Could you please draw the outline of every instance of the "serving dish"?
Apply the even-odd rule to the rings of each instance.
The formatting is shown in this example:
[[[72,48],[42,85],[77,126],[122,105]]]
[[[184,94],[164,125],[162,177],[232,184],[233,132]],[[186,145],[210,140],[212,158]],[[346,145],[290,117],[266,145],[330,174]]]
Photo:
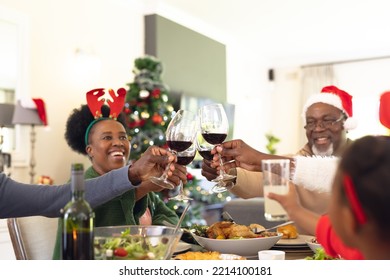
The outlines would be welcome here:
[[[232,254],[221,254],[220,252],[212,251],[208,251],[206,252],[188,252],[181,254],[178,255],[173,259],[178,260],[246,260],[246,258],[238,255]]]
[[[211,251],[215,251],[219,252],[223,254],[232,254],[239,255],[244,257],[248,257],[257,256],[258,251],[270,249],[273,245],[281,239],[282,233],[275,236],[254,238],[227,239],[213,239],[199,236],[195,234],[192,234],[193,238],[197,241],[197,243],[205,249]]]

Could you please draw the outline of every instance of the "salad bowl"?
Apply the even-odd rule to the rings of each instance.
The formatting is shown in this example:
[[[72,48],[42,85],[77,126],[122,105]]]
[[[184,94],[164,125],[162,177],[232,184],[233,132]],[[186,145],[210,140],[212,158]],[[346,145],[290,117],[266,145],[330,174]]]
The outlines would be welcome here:
[[[182,235],[183,231],[180,229],[176,231],[174,227],[160,226],[146,226],[131,225],[127,226],[120,226],[98,227],[95,228],[94,247],[95,260],[162,260],[171,258]]]

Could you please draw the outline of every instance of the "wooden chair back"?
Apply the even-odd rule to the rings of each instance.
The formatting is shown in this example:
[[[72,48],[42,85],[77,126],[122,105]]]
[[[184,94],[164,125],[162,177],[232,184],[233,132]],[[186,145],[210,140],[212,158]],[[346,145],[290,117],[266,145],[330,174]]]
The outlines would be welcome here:
[[[7,224],[16,259],[19,260],[51,260],[54,248],[58,223],[58,218],[50,218],[39,216],[30,216],[32,217],[14,218],[7,219]]]

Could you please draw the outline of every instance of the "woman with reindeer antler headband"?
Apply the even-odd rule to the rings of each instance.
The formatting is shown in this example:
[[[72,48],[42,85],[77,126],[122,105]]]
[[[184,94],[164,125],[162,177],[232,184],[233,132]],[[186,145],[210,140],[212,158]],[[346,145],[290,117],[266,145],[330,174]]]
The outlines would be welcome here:
[[[70,184],[56,185],[49,188],[41,185],[25,184],[15,181],[4,173],[0,173],[0,218],[20,217],[38,215],[49,217],[60,217],[60,210],[71,198]],[[92,207],[96,207],[125,192],[131,189],[137,188],[141,192],[143,187],[139,184],[152,176],[159,176],[165,168],[167,164],[175,160],[175,157],[165,149],[154,146],[150,146],[144,153],[141,158],[132,164],[109,172],[104,175],[97,178],[86,181],[86,198],[90,203]],[[176,165],[171,164],[169,174],[171,177]]]
[[[122,112],[126,90],[121,88],[116,93],[112,90],[107,90],[114,101],[108,101],[108,106],[104,104],[103,96],[105,89],[98,89],[87,92],[87,105],[83,105],[78,109],[74,109],[67,122],[65,136],[68,144],[74,151],[88,156],[92,164],[84,173],[85,179],[95,178],[126,165],[129,159],[130,151],[130,145],[125,128],[125,118]],[[155,192],[163,189],[149,181],[141,182],[141,187],[127,192],[115,198],[104,204],[94,208],[96,226],[140,225],[162,225],[163,220],[175,224],[179,221],[175,212],[166,206]],[[170,180],[177,185],[181,180],[186,181],[186,168],[176,164],[174,173]],[[57,260],[60,256],[60,247],[61,233],[60,222],[53,258]]]

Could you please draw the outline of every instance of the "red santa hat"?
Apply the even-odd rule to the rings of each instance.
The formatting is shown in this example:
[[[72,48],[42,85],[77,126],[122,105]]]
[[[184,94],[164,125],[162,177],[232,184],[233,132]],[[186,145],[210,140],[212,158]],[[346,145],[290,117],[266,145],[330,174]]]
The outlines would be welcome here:
[[[312,105],[316,103],[323,103],[331,105],[339,109],[348,117],[344,124],[344,129],[348,131],[357,127],[357,122],[355,118],[353,118],[353,112],[352,99],[353,97],[346,92],[332,85],[323,88],[320,93],[310,96],[305,104],[303,108],[303,116],[305,120],[305,116],[307,109]]]
[[[380,98],[379,115],[380,122],[386,127],[390,129],[390,91],[383,93]]]

